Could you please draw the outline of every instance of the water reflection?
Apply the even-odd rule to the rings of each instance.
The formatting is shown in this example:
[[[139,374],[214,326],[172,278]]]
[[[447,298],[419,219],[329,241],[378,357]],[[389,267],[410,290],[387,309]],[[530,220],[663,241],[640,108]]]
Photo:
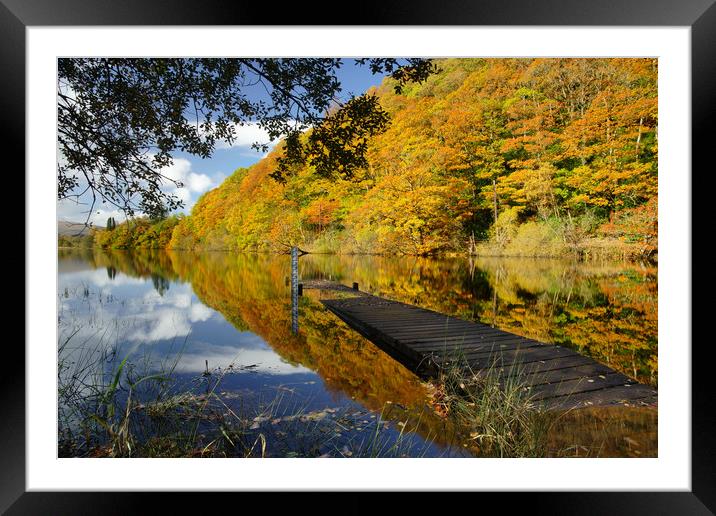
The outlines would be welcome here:
[[[310,278],[328,274],[347,285],[357,280],[363,289],[378,295],[421,306],[460,317],[493,325],[501,329],[541,341],[558,344],[575,349],[613,367],[636,380],[656,386],[658,369],[657,354],[657,267],[629,264],[587,263],[553,260],[479,258],[470,260],[452,259],[311,256],[302,263],[302,277]]]
[[[140,355],[150,347],[154,356],[167,356],[182,350],[175,371],[180,374],[201,374],[208,365],[226,369],[231,365],[251,368],[252,375],[234,375],[223,388],[250,392],[292,384],[320,409],[322,403],[356,403],[405,424],[408,420],[427,439],[446,445],[459,438],[459,429],[449,428],[449,422],[425,412],[426,388],[414,375],[330,314],[320,303],[321,291],[306,290],[297,303],[300,324],[293,318],[289,256],[149,251],[131,252],[85,250],[60,252],[60,334],[76,331],[82,342],[100,338],[117,349],[117,356]],[[657,384],[657,295],[656,268],[619,264],[588,264],[543,260],[449,259],[308,255],[300,258],[300,280],[329,279],[349,285],[358,281],[362,290],[468,319],[478,320],[518,334],[578,349],[640,381]],[[649,438],[655,443],[655,422]],[[622,430],[625,424],[622,412],[619,419]]]

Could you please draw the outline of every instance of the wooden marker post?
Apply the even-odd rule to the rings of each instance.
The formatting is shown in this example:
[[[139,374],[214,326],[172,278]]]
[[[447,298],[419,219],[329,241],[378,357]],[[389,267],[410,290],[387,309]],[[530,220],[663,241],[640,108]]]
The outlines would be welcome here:
[[[298,251],[297,247],[293,247],[291,251],[291,284],[292,306],[292,331],[296,334],[298,331],[298,297],[299,293],[298,274]]]

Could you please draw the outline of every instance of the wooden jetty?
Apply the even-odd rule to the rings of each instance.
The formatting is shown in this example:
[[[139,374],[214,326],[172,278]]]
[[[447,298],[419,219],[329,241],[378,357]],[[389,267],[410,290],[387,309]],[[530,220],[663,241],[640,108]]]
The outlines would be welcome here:
[[[425,377],[436,375],[440,369],[454,362],[466,363],[474,374],[493,372],[504,378],[512,377],[521,384],[535,403],[547,408],[572,408],[600,405],[653,406],[658,401],[656,388],[638,383],[609,367],[565,347],[543,343],[500,330],[488,325],[464,320],[419,307],[374,296],[336,283],[322,281],[305,284],[305,288],[344,291],[348,297],[320,300],[328,309],[354,329],[418,375]]]

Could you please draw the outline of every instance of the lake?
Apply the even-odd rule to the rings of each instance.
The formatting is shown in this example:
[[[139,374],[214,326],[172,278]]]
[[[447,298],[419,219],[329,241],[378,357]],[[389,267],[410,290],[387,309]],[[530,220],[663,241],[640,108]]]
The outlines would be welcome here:
[[[98,249],[60,249],[58,259],[58,328],[61,441],[73,440],[71,449],[60,443],[60,455],[93,456],[107,444],[86,439],[88,403],[101,412],[108,434],[124,436],[128,448],[151,441],[158,455],[170,457],[176,442],[156,438],[159,426],[213,456],[342,457],[360,456],[469,457],[484,454],[457,425],[430,409],[434,389],[327,311],[319,301],[325,292],[306,289],[299,303],[298,332],[292,330],[289,256],[207,252],[201,253],[152,250],[106,251]],[[448,258],[306,255],[299,258],[300,280],[327,279],[349,285],[357,281],[363,291],[497,327],[536,340],[573,348],[641,382],[657,386],[657,268],[652,265],[580,262],[538,259]],[[550,456],[656,456],[656,410],[618,408],[583,410],[563,416],[550,430]],[[130,428],[109,421],[121,421],[107,400],[109,391],[118,407],[129,407],[130,398],[137,415]],[[229,436],[222,425],[225,418],[240,422],[241,431]],[[220,449],[210,430],[218,426],[224,434]]]

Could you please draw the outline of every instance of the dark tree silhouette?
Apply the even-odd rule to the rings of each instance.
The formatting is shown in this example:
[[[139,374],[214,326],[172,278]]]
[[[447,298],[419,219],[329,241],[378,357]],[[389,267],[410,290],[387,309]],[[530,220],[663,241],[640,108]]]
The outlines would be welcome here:
[[[319,175],[351,177],[354,170],[365,165],[366,139],[387,127],[388,117],[374,96],[362,95],[341,103],[337,98],[342,89],[335,72],[343,65],[342,59],[304,59],[60,58],[58,62],[58,135],[61,158],[58,164],[58,197],[78,199],[86,194],[91,198],[90,214],[98,201],[110,203],[131,217],[138,210],[155,217],[182,206],[180,199],[160,189],[166,184],[183,185],[162,173],[172,162],[172,152],[179,150],[205,158],[212,154],[218,141],[233,142],[246,124],[256,124],[267,132],[271,140],[285,138],[284,150],[273,176],[281,181],[296,164],[312,164]],[[436,70],[430,60],[418,59],[356,59],[357,65],[368,66],[373,73],[387,73],[395,79],[397,92],[409,81],[423,81]],[[269,142],[254,142],[254,148],[266,152]],[[247,93],[257,88],[265,93],[259,97]]]

